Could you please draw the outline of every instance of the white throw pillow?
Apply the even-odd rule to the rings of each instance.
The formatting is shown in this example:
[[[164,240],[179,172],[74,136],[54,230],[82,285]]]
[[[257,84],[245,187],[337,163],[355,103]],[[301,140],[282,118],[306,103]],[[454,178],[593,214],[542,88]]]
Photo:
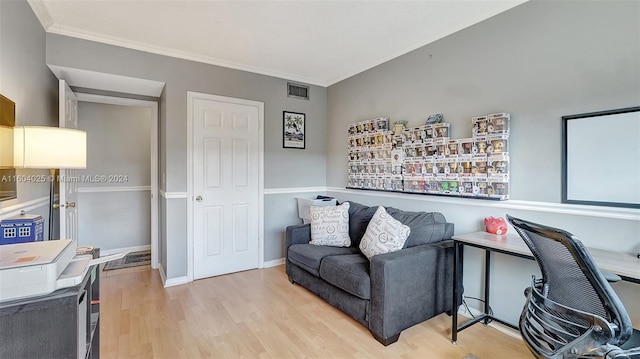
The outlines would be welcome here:
[[[379,206],[368,225],[364,235],[360,243],[359,247],[362,252],[369,260],[375,255],[393,252],[397,251],[403,248],[405,242],[410,234],[410,227],[403,224],[389,215],[383,207]]]
[[[337,206],[310,206],[311,221],[310,225],[311,229],[311,240],[309,244],[342,247],[348,247],[352,244],[349,235],[349,201]]]

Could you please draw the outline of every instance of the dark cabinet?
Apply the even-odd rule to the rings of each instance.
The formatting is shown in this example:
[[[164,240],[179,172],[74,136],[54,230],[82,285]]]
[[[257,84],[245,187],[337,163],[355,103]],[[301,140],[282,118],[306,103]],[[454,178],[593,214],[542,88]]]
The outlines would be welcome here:
[[[81,283],[77,286],[58,290],[48,295],[4,302],[0,304],[0,358],[87,358],[98,359],[100,347],[99,319],[100,315],[99,292],[99,266],[95,265],[88,270]],[[95,248],[92,253],[94,258],[99,257],[99,249]]]

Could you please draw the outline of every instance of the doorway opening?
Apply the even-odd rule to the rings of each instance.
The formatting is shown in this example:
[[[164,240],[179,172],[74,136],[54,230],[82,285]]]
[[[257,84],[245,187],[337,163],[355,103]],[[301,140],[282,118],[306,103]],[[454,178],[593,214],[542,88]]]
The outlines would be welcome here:
[[[86,170],[78,171],[80,182],[78,188],[80,207],[78,222],[79,226],[79,245],[89,245],[100,247],[103,254],[125,251],[151,250],[151,267],[155,269],[159,266],[158,234],[159,230],[158,213],[158,102],[76,92],[78,100],[78,124],[80,129],[87,131],[88,161]]]

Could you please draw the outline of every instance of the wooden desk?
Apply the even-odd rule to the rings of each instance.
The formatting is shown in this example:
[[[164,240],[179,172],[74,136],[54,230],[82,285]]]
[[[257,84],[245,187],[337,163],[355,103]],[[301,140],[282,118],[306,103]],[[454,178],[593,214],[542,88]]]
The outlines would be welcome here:
[[[534,259],[531,252],[518,234],[496,235],[482,231],[472,233],[453,236],[454,244],[454,264],[453,309],[455,313],[460,305],[458,298],[462,293],[462,281],[463,247],[467,245],[485,250],[485,268],[484,311],[483,315],[458,326],[456,312],[452,317],[452,343],[456,344],[458,332],[478,322],[483,321],[485,325],[492,320],[515,329],[519,329],[515,325],[506,322],[489,314],[490,271],[491,251],[529,259]],[[600,269],[619,275],[624,280],[640,284],[640,259],[633,254],[617,252],[599,249],[587,248]]]

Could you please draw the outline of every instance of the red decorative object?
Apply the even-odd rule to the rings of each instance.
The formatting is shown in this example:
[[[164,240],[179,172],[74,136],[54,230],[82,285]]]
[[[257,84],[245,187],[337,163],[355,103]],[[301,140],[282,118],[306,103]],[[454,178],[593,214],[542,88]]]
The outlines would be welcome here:
[[[507,233],[507,224],[504,218],[500,217],[496,218],[490,216],[484,219],[485,227],[486,232],[501,235]]]

